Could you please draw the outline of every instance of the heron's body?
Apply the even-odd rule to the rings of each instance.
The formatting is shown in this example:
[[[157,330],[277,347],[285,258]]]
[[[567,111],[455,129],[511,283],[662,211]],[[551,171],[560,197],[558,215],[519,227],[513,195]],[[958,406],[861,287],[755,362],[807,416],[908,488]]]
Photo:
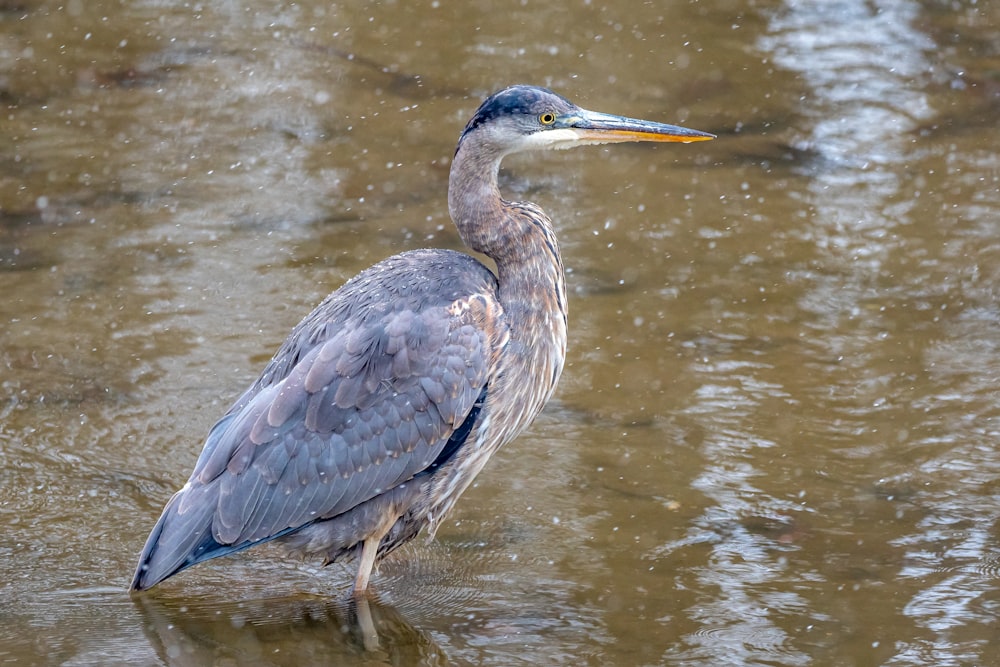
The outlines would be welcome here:
[[[491,456],[533,420],[551,396],[562,369],[566,345],[566,300],[562,262],[550,220],[534,204],[504,202],[497,187],[497,173],[504,154],[535,148],[626,140],[700,140],[712,135],[655,124],[603,127],[609,120],[643,123],[584,111],[544,88],[512,87],[484,102],[462,134],[451,171],[448,207],[465,243],[495,260],[496,274],[468,255],[447,250],[417,250],[394,256],[364,271],[329,296],[297,326],[257,380],[211,430],[189,481],[168,503],[145,545],[131,588],[143,590],[196,563],[275,539],[304,556],[318,555],[328,562],[361,555],[354,592],[365,591],[374,562],[427,527],[431,534]],[[574,119],[584,113],[591,125],[555,126],[555,118]]]

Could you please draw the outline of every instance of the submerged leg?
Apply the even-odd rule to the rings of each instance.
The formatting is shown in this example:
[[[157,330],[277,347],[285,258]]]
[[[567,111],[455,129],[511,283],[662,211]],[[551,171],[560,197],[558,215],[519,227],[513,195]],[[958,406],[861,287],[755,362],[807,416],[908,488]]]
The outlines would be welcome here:
[[[370,607],[368,598],[365,596],[356,596],[354,599],[358,628],[360,632],[364,649],[369,652],[378,650],[380,647],[380,642]]]

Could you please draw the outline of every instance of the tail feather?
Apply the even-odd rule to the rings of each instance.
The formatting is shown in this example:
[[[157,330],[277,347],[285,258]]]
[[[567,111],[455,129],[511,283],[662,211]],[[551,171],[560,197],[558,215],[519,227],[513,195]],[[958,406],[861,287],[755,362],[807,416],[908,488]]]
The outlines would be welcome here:
[[[145,543],[130,585],[130,590],[139,591],[148,589],[168,578],[198,563],[237,552],[282,536],[297,529],[293,527],[256,541],[246,541],[236,544],[222,544],[214,538],[213,521],[217,507],[218,485],[211,483],[206,485],[187,486],[173,496],[167,504]]]
[[[149,536],[139,557],[139,562],[130,586],[131,590],[145,590],[178,572],[205,559],[205,554],[217,550],[222,546],[212,538],[212,519],[215,509],[215,491],[212,484],[194,487],[188,486],[175,494],[167,504]],[[190,494],[200,495],[196,502],[191,502]],[[185,508],[184,514],[179,511],[182,500]]]

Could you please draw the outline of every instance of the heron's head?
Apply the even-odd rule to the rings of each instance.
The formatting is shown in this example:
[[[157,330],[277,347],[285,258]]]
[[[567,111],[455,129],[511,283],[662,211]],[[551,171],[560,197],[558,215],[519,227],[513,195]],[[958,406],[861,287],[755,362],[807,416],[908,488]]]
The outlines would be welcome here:
[[[459,150],[468,137],[477,136],[481,145],[492,145],[503,155],[537,149],[562,149],[595,144],[645,141],[658,142],[690,142],[714,139],[712,134],[671,125],[585,110],[559,95],[545,88],[522,85],[515,85],[495,93],[483,102],[465,128],[459,142]]]

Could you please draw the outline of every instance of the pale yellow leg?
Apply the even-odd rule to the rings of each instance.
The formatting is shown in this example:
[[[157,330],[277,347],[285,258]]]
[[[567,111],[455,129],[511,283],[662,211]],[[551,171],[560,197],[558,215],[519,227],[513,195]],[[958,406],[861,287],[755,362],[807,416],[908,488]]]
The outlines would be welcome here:
[[[361,597],[365,595],[368,587],[371,574],[375,564],[380,544],[383,538],[390,530],[398,517],[392,514],[386,516],[384,521],[376,530],[363,541],[360,560],[353,590],[353,597]]]
[[[371,573],[375,563],[379,545],[381,541],[382,534],[370,536],[363,542],[361,558],[359,562],[357,576],[354,584],[353,593],[354,597],[360,597],[365,596],[369,582]]]

